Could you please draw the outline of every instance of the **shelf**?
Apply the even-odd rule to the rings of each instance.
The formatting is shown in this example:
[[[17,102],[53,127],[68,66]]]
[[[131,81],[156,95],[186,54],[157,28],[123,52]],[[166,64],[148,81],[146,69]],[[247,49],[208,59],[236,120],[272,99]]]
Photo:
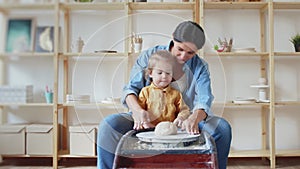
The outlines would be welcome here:
[[[28,158],[32,157],[37,158],[43,158],[48,157],[52,158],[52,155],[29,155],[25,154],[23,155],[0,155],[4,158]]]
[[[120,103],[113,103],[109,104],[105,103],[64,103],[63,106],[68,107],[96,107],[94,106],[100,107],[115,108],[126,108]]]
[[[41,4],[35,3],[30,4],[30,3],[27,4],[23,3],[25,4],[8,3],[0,3],[0,11],[5,12],[7,12],[13,10],[25,10],[29,11],[34,10],[53,10],[55,7],[56,6],[52,3],[44,4],[46,3]]]
[[[64,10],[73,10],[71,11],[78,10],[124,10],[125,8],[126,3],[122,2],[106,3],[108,2],[100,2],[98,3],[60,3],[60,7]]]
[[[253,103],[245,104],[231,103],[227,103],[224,105],[228,107],[237,106],[268,106],[271,104],[269,103]]]
[[[73,155],[69,154],[69,151],[67,150],[60,150],[58,153],[58,157],[63,158],[97,158],[97,156],[85,155]]]
[[[243,104],[239,103],[227,102],[226,103],[218,102],[214,102],[213,105],[218,106],[225,105],[223,106],[230,107],[234,107],[249,106],[268,106],[271,104],[269,103],[258,102],[254,103],[241,103]]]
[[[30,107],[53,107],[53,104],[43,103],[0,103],[0,107],[3,106],[3,107],[10,106],[15,106]]]
[[[204,56],[220,56],[224,57],[233,56],[245,56],[249,57],[250,56],[262,56],[266,57],[270,55],[269,54],[268,52],[243,52],[239,53],[227,52],[222,52],[218,53],[216,52],[214,53],[204,53]]]
[[[294,149],[292,150],[276,150],[276,156],[281,157],[289,157],[296,156],[300,156],[300,149],[295,149],[297,150]]]
[[[231,150],[229,154],[229,157],[270,157],[270,151],[268,150],[237,150],[239,151],[235,150]]]
[[[63,158],[97,158],[97,156],[93,156],[79,155],[75,155],[65,154],[61,154],[63,155],[59,155],[58,157]]]
[[[273,5],[274,9],[300,9],[300,3],[298,2],[273,2]]]
[[[267,7],[268,3],[266,2],[205,2],[204,5],[204,9],[263,9],[263,8]]]
[[[89,56],[78,56],[76,57],[72,57],[73,60],[78,61],[102,61],[106,60],[104,61],[118,61],[123,60],[128,58],[122,57],[118,56],[120,57],[115,56],[111,57],[103,56],[93,56],[95,57]]]
[[[58,157],[63,158],[97,158],[96,154],[95,156],[83,155],[73,155],[69,154],[69,151],[67,150],[60,150],[58,156]]]
[[[26,53],[0,53],[0,58],[16,57],[53,57],[54,55],[54,53],[38,53],[32,52],[28,52]]]
[[[194,8],[195,3],[193,2],[179,2],[175,3],[171,2],[136,2],[129,2],[129,8],[133,10],[176,10],[180,9],[193,10]]]
[[[274,52],[274,56],[299,56],[300,58],[300,52]]]
[[[77,61],[88,61],[103,60],[114,61],[114,60],[118,61],[123,60],[128,58],[126,54],[124,53],[81,53],[66,53],[64,54],[60,54],[60,57],[63,58],[70,58]]]
[[[300,101],[277,101],[276,100],[275,105],[281,106],[294,105],[299,105],[300,107]]]
[[[100,52],[96,53],[60,53],[60,56],[69,57],[87,56],[94,57],[123,57],[123,58],[127,56],[127,54],[125,53],[103,53]]]

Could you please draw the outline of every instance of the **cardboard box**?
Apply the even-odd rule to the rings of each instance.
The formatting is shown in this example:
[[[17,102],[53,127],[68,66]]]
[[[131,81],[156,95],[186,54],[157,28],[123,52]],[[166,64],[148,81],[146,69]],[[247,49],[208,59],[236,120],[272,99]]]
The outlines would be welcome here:
[[[93,156],[97,155],[96,154],[96,145],[97,129],[98,125],[92,124],[84,124],[86,125],[71,126],[69,127],[70,137],[70,154],[73,155]]]
[[[53,153],[53,125],[51,124],[31,124],[26,127],[26,142],[27,154],[30,155],[52,155]]]
[[[9,124],[5,125],[0,125],[0,143],[1,141],[0,148],[0,154],[5,155],[24,155],[25,153],[25,135],[26,125],[16,125]]]

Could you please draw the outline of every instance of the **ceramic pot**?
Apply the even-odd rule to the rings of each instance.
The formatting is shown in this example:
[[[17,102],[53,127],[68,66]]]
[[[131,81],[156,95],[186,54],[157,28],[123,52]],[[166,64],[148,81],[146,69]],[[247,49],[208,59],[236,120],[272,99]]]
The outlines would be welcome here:
[[[295,50],[295,52],[300,52],[300,43],[296,43],[298,44],[294,44]]]

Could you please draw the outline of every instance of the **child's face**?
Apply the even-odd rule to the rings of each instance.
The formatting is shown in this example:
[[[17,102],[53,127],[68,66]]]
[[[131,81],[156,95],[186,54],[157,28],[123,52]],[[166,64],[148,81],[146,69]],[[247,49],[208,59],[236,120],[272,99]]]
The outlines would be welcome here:
[[[167,87],[171,82],[172,80],[172,65],[169,63],[165,62],[161,62],[157,64],[156,65],[150,73],[150,77],[151,77],[153,82],[156,87],[163,88]]]

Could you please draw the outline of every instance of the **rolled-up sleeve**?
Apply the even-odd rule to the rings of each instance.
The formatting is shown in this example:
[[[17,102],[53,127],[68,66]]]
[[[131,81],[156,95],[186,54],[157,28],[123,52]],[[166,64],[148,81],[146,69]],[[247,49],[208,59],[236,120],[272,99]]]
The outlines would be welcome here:
[[[213,94],[212,96],[211,85],[210,74],[208,69],[208,65],[206,64],[205,64],[200,71],[200,72],[196,78],[196,82],[198,87],[196,88],[194,104],[194,110],[197,109],[204,109],[207,114],[209,115],[213,115],[210,109],[211,107],[212,102],[214,98]]]
[[[187,74],[188,74],[189,79],[188,81],[190,85],[185,95],[185,100],[186,102],[189,106],[192,111],[199,109],[204,109],[206,113],[210,116],[214,114],[211,111],[211,105],[214,98],[211,88],[210,72],[209,71],[208,64],[197,56],[187,62],[187,65],[189,70]]]

